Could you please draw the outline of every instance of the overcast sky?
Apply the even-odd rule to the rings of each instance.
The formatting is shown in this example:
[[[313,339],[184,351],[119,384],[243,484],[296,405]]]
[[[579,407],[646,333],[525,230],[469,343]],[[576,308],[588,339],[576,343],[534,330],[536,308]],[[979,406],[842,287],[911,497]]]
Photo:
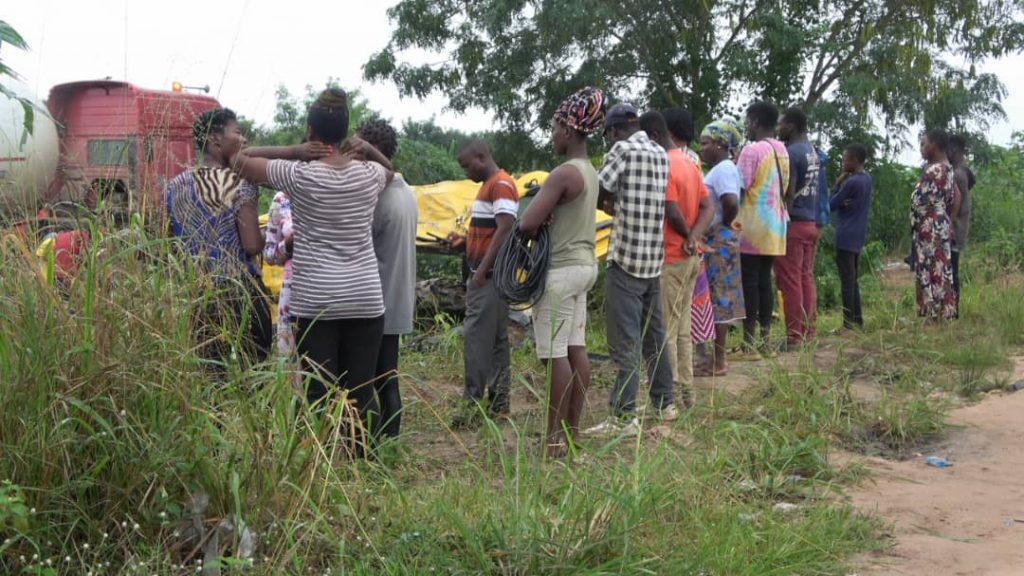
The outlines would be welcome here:
[[[16,27],[32,48],[27,54],[4,46],[3,60],[19,72],[42,99],[53,85],[70,81],[110,77],[148,87],[169,89],[173,80],[189,85],[209,85],[221,103],[258,122],[268,123],[273,115],[275,87],[283,83],[294,95],[303,93],[307,83],[319,87],[332,75],[346,88],[359,87],[372,106],[397,123],[407,118],[426,119],[435,116],[439,124],[468,131],[492,128],[491,115],[478,110],[463,115],[443,111],[444,98],[437,94],[424,101],[401,99],[391,83],[370,84],[363,82],[361,68],[371,54],[386,45],[392,28],[385,14],[389,1],[233,0],[179,0],[172,2],[109,0],[32,0],[6,3],[1,17]],[[1024,130],[1024,56],[1019,55],[982,65],[982,69],[997,73],[1010,91],[1004,103],[1010,119],[993,128],[988,136],[996,143],[1008,143],[1012,130]],[[411,54],[414,59],[431,58],[423,54]]]

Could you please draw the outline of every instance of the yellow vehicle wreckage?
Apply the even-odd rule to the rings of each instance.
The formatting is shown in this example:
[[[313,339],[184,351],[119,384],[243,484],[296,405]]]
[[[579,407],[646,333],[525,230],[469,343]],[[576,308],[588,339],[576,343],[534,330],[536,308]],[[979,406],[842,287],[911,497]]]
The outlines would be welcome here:
[[[460,180],[413,187],[418,200],[419,214],[417,233],[417,246],[419,250],[434,253],[449,253],[446,245],[440,241],[453,232],[465,234],[471,217],[472,204],[480,188],[480,184],[469,180]],[[610,239],[612,218],[603,212],[596,210],[595,251],[598,258],[603,260],[607,253]],[[526,198],[532,186],[543,184],[549,173],[542,171],[533,171],[520,176],[516,181],[520,197]],[[283,279],[283,271],[281,267],[264,264],[263,279],[270,292],[275,295],[279,293]],[[267,215],[262,215],[260,224],[266,226]]]

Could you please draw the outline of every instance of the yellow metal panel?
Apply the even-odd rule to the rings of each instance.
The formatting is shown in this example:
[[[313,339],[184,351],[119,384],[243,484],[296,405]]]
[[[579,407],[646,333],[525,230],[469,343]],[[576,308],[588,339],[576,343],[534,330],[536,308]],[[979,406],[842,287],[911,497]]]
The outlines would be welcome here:
[[[424,239],[439,237],[444,239],[451,232],[465,234],[471,217],[472,204],[481,184],[468,180],[460,180],[413,187],[418,199],[419,215],[417,233],[421,245],[430,245]],[[598,258],[603,260],[608,252],[611,230],[611,217],[598,210],[596,214],[597,226],[595,232],[596,240],[595,251]],[[283,270],[279,267],[265,264],[263,268],[264,282],[275,296],[279,293],[283,277]],[[520,195],[525,194],[530,183],[534,181],[542,185],[549,173],[541,170],[523,174],[516,179]],[[268,218],[266,214],[260,217],[261,226],[265,227]]]

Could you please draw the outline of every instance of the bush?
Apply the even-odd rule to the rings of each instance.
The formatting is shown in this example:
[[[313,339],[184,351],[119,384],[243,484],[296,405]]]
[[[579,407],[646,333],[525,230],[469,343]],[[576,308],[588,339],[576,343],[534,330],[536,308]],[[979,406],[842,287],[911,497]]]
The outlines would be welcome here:
[[[918,178],[918,170],[894,162],[880,161],[875,163],[870,172],[873,179],[873,195],[868,227],[868,242],[876,241],[881,243],[888,252],[900,252],[909,250],[910,226],[910,199]]]
[[[407,182],[412,185],[425,185],[450,180],[460,180],[465,178],[463,170],[450,152],[436,145],[426,142],[402,138],[399,142],[399,149],[393,160],[394,168],[401,173]]]

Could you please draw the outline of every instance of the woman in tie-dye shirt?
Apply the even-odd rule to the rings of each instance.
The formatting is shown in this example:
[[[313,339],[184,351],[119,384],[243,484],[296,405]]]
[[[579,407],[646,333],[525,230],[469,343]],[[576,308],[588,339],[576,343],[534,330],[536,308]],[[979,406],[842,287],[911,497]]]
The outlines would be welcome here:
[[[746,313],[744,324],[744,342],[749,347],[754,346],[754,332],[757,325],[761,326],[760,349],[768,345],[773,307],[773,296],[771,284],[771,273],[774,257],[785,255],[788,218],[784,198],[789,177],[789,158],[785,145],[773,138],[779,114],[775,106],[765,102],[756,102],[747,108],[747,130],[750,143],[741,151],[737,164],[743,177],[744,185],[737,221],[741,227],[741,263]]]

